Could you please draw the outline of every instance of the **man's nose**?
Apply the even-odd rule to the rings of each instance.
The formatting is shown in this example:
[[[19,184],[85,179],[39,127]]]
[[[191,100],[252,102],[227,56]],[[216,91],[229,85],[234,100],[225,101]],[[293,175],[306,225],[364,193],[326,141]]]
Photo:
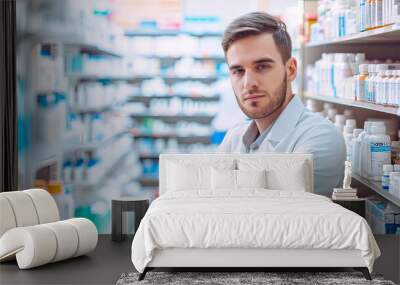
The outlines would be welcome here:
[[[258,85],[258,83],[257,79],[255,75],[252,71],[246,71],[244,77],[244,88],[249,91],[252,90],[257,89]]]

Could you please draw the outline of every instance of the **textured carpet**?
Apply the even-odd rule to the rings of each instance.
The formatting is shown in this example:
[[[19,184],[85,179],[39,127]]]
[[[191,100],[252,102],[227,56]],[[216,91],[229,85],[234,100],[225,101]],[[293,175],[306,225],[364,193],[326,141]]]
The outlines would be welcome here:
[[[372,275],[373,281],[366,280],[361,272],[148,272],[144,280],[138,281],[139,273],[134,273],[122,274],[116,285],[151,284],[155,284],[159,285],[168,284],[176,285],[197,284],[211,284],[215,285],[220,284],[226,285],[237,284],[283,284],[287,285],[298,284],[344,285],[363,284],[396,285],[393,282],[385,280],[380,276]]]

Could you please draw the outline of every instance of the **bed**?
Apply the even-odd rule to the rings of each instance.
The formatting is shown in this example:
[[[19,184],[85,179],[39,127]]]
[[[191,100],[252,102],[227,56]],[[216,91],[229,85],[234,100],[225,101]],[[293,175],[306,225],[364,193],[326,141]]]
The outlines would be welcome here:
[[[132,243],[132,261],[135,267],[140,273],[139,280],[143,279],[150,269],[162,267],[234,267],[239,268],[272,267],[351,267],[362,271],[366,279],[371,279],[370,275],[375,259],[379,257],[380,252],[372,233],[365,219],[333,202],[329,198],[313,194],[313,160],[311,154],[161,154],[160,158],[159,197],[152,204],[140,224]]]

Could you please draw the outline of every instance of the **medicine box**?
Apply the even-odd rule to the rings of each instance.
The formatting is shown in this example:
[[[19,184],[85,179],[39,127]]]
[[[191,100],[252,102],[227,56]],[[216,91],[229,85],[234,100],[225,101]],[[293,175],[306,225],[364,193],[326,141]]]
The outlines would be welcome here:
[[[373,233],[376,234],[400,234],[400,208],[389,202],[387,202],[378,198],[371,198],[366,200],[366,219],[370,226]]]

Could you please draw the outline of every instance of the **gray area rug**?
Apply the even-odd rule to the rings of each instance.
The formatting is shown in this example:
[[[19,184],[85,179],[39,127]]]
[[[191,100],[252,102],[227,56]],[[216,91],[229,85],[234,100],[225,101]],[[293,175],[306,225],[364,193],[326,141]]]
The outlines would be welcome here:
[[[215,285],[220,284],[225,285],[238,284],[288,284],[317,284],[332,285],[363,284],[396,285],[391,281],[384,280],[381,276],[372,275],[373,281],[366,280],[361,272],[148,272],[144,280],[138,281],[139,273],[132,273],[122,274],[116,285],[151,284],[155,284],[159,285],[168,284],[176,285],[197,284],[211,284]]]

